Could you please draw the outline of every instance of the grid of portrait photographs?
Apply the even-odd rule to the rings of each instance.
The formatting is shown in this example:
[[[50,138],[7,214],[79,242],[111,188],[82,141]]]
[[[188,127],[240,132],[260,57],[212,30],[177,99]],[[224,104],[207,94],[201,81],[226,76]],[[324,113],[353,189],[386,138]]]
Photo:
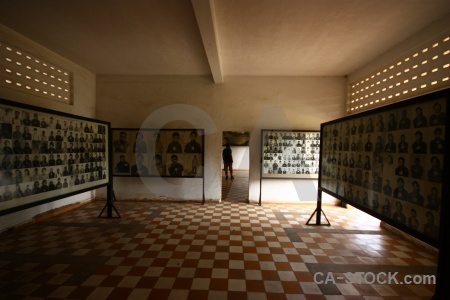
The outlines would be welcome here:
[[[406,101],[392,109],[387,106],[369,113],[356,115],[344,119],[322,124],[323,143],[322,162],[320,186],[339,198],[389,222],[402,228],[426,237],[437,242],[443,185],[443,171],[446,122],[446,98],[439,98],[421,102]]]
[[[112,129],[113,141],[113,176],[152,177],[203,177],[204,137],[204,129],[119,129]]]
[[[17,206],[27,205],[40,201],[93,188],[108,183],[108,164],[107,137],[108,123],[56,113],[48,110],[32,109],[27,106],[18,104],[18,106],[4,105],[0,102],[1,133],[0,209],[10,209]]]
[[[262,178],[292,178],[317,179],[319,171],[320,143],[320,131],[284,130],[262,130]]]

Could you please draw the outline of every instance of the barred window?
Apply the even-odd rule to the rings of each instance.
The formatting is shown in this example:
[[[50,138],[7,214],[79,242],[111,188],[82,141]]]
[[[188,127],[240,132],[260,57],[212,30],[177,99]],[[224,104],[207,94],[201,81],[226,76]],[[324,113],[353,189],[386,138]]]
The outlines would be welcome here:
[[[7,88],[13,89],[68,104],[72,103],[72,95],[71,91],[72,81],[72,77],[71,73],[61,68],[5,43],[0,40],[0,86]]]
[[[450,69],[449,65],[450,61],[450,36],[442,36],[433,40],[428,46],[413,50],[396,61],[359,80],[349,84],[349,90],[347,110],[348,114],[352,114],[379,106],[388,104],[449,87],[450,85]]]

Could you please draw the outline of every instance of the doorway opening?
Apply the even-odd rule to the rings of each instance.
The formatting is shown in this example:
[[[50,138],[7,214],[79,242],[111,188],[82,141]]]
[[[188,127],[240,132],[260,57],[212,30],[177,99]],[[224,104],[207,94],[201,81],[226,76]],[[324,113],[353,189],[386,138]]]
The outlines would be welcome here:
[[[244,142],[238,143],[236,137],[238,134],[242,135],[242,133],[234,133],[234,140],[230,136],[230,132],[223,132],[223,150],[227,142],[230,142],[230,146],[233,158],[233,180],[229,173],[227,179],[225,175],[223,160],[222,161],[222,166],[221,170],[222,174],[222,195],[221,199],[225,201],[244,202],[248,203],[249,193],[249,165],[250,161],[249,158],[248,133],[246,134],[246,138]]]

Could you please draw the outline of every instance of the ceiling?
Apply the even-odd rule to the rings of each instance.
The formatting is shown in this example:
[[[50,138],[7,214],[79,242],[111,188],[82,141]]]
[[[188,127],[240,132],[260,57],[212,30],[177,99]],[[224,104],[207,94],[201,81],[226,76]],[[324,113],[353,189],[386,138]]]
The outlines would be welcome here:
[[[50,0],[0,0],[0,23],[97,74],[134,75],[212,75],[215,82],[223,82],[223,76],[342,76],[350,74],[426,26],[450,14],[450,0],[234,0],[82,0],[72,1]]]

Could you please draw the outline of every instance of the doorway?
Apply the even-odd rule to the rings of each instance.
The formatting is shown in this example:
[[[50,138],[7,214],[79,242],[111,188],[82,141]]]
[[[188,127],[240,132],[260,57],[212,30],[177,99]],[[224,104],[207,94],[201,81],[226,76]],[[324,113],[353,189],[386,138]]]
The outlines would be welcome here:
[[[230,136],[230,132],[223,132],[223,150],[227,142],[230,142],[231,146],[230,147],[232,151],[233,161],[233,173],[234,179],[231,179],[229,175],[227,180],[225,175],[223,161],[221,170],[222,174],[222,195],[221,199],[225,201],[244,202],[248,203],[249,189],[249,158],[248,133],[244,133],[245,137],[241,142],[242,137],[237,139],[236,136],[241,136],[243,133],[239,132],[238,133],[234,132],[234,139]]]

